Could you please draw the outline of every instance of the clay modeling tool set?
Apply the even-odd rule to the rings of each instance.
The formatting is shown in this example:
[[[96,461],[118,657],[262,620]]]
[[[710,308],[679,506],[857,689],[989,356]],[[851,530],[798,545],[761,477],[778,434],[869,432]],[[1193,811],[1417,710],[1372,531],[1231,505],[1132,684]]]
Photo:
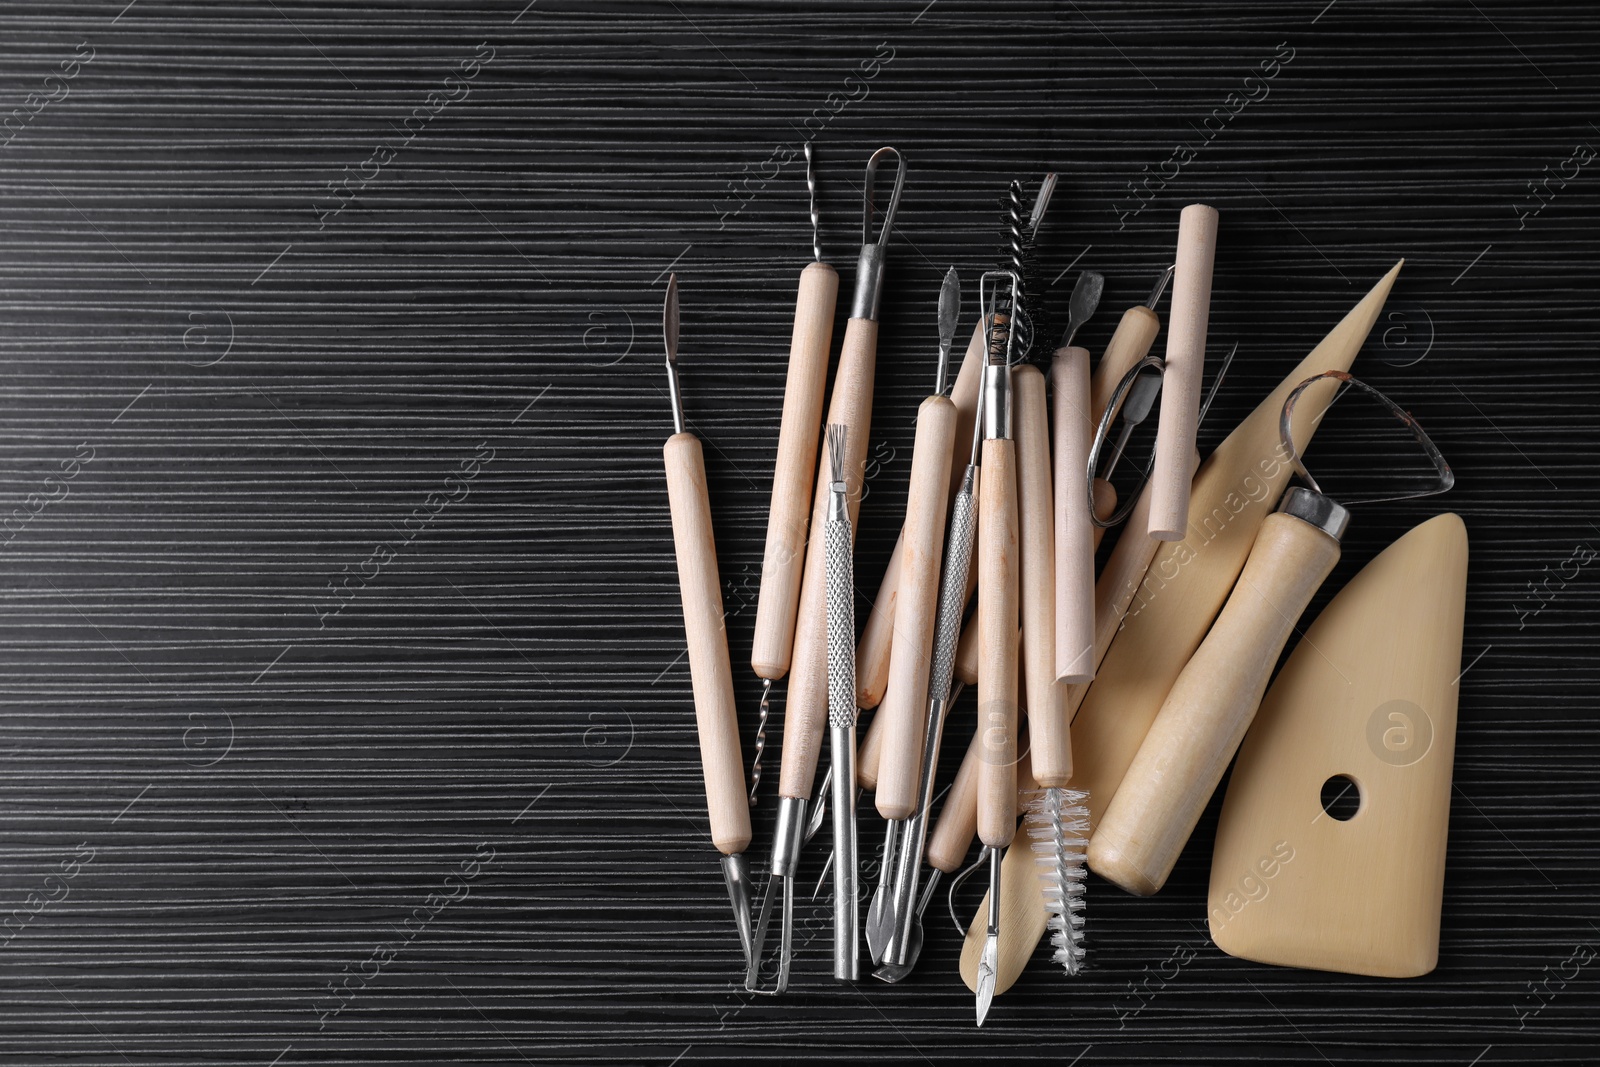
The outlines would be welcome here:
[[[826,608],[825,533],[832,492],[819,480],[810,526],[810,539],[803,573],[784,727],[777,820],[769,878],[754,929],[745,987],[762,992],[759,979],[761,954],[776,895],[782,896],[780,955],[774,994],[786,988],[792,963],[794,883],[806,822],[806,807],[814,781],[824,721],[828,718],[828,661]],[[852,532],[859,507],[871,418],[880,304],[887,247],[906,177],[906,164],[896,149],[887,146],[872,154],[867,164],[864,189],[863,242],[858,261],[854,301],[840,353],[828,413],[828,425],[842,427],[846,451],[841,461]],[[876,237],[871,233],[876,212],[875,191],[880,164],[891,159],[896,163],[893,189]],[[835,461],[825,446],[824,464],[830,469]]]
[[[1092,870],[1130,892],[1148,896],[1161,888],[1253,719],[1272,670],[1293,627],[1338,560],[1341,540],[1351,518],[1345,504],[1416,498],[1447,491],[1455,481],[1449,467],[1418,423],[1381,393],[1343,371],[1327,371],[1300,382],[1285,398],[1280,419],[1282,454],[1306,485],[1289,488],[1275,512],[1265,519],[1232,592],[1213,625],[1172,686],[1093,837],[1088,854]],[[1372,394],[1408,427],[1438,472],[1437,482],[1407,493],[1340,502],[1323,493],[1300,459],[1291,430],[1296,401],[1311,387],[1330,388],[1337,381]]]
[[[750,663],[762,685],[747,792],[702,449],[685,427],[678,373],[677,276],[668,281],[663,327],[674,428],[664,460],[710,825],[744,953],[746,989],[769,995],[787,990],[795,959],[795,886],[805,843],[831,820],[831,847],[814,895],[831,892],[834,979],[860,982],[864,941],[875,979],[902,983],[924,957],[926,911],[943,886],[963,941],[960,969],[981,1027],[1049,935],[1049,954],[1069,977],[1095,962],[1084,909],[1091,873],[1139,896],[1162,888],[1236,753],[1214,845],[1209,912],[1211,934],[1223,951],[1258,962],[1395,977],[1425,974],[1437,961],[1466,577],[1466,531],[1456,516],[1439,516],[1400,538],[1333,596],[1272,681],[1274,665],[1339,558],[1350,505],[1423,496],[1450,488],[1451,471],[1415,419],[1349,370],[1397,280],[1397,263],[1202,461],[1195,440],[1238,345],[1206,369],[1219,214],[1203,204],[1181,209],[1172,259],[1114,326],[1098,361],[1080,344],[1107,282],[1086,269],[1062,304],[1066,323],[1053,350],[1043,342],[1052,310],[1038,279],[1038,235],[1059,182],[1046,174],[1025,214],[1022,182],[1008,186],[1002,267],[977,277],[977,319],[953,383],[950,362],[961,319],[961,272],[946,271],[933,312],[934,388],[917,408],[904,520],[859,636],[855,549],[872,419],[885,265],[908,168],[894,147],[872,152],[864,177],[862,247],[822,431],[839,274],[823,262],[813,150],[804,152],[814,258],[799,277]],[[1340,389],[1370,394],[1406,426],[1435,469],[1427,488],[1378,496],[1324,493],[1301,457]],[[774,681],[788,684],[766,888],[754,906],[748,860]],[[957,698],[976,688],[977,724],[940,806],[941,756]],[[867,788],[885,828],[875,891],[865,897],[856,811]],[[988,887],[971,923],[957,917],[956,891],[984,869]],[[1360,798],[1353,818],[1324,807],[1327,791],[1341,783]],[[1171,308],[1162,355],[1157,307],[1170,288]],[[1115,539],[1096,574],[1099,543],[1109,529]],[[763,958],[774,921],[778,951]],[[816,776],[826,738],[827,774]]]

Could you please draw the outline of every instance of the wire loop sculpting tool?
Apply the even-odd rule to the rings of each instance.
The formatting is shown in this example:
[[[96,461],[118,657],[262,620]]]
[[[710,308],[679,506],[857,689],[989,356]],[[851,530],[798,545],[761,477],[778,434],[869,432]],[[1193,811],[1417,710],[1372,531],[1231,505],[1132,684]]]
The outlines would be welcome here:
[[[1416,492],[1363,497],[1349,504],[1411,499],[1447,491],[1455,480],[1447,463],[1417,422],[1376,389],[1337,369],[1307,378],[1287,394],[1278,423],[1283,456],[1308,487],[1290,487],[1275,513],[1265,519],[1233,591],[1206,637],[1177,678],[1104,815],[1088,849],[1092,869],[1132,893],[1145,896],[1160,890],[1254,717],[1273,669],[1293,627],[1339,558],[1341,540],[1350,519],[1345,506],[1322,493],[1300,459],[1293,436],[1292,415],[1299,396],[1309,388],[1331,379],[1370,393],[1407,427],[1434,466],[1439,481]]]
[[[697,438],[686,431],[677,368],[679,321],[676,275],[668,283],[663,316],[666,366],[675,432],[665,444],[664,457],[704,779],[713,842],[723,854],[721,864],[746,959],[752,958],[751,907],[748,864],[744,851],[751,839],[749,808],[745,795],[742,759],[702,448]]]
[[[824,723],[828,716],[828,644],[824,537],[832,494],[824,480],[817,481],[795,633],[780,769],[779,804],[770,877],[754,932],[745,988],[751,991],[781,993],[787,986],[792,961],[794,878],[806,826],[806,807],[814,782]],[[845,429],[843,461],[824,456],[825,468],[841,461],[852,531],[858,512],[871,419],[878,331],[877,319],[887,245],[906,176],[906,162],[896,149],[884,146],[868,160],[863,200],[863,235],[853,309],[842,344],[827,421]],[[783,896],[782,939],[775,989],[762,991],[759,980],[760,957],[776,893]],[[898,163],[894,188],[876,240],[871,239],[877,172],[882,162],[892,157]]]
[[[763,683],[750,784],[750,803],[755,805],[765,747],[772,683],[789,672],[808,534],[809,506],[816,466],[818,443],[839,279],[834,268],[822,262],[812,152],[809,141],[804,148],[815,261],[804,268],[800,275],[774,475],[751,661],[753,670]]]
[[[856,685],[860,707],[874,707],[885,697],[896,623],[894,619],[904,541],[895,543],[856,650]],[[950,485],[946,500],[953,504],[962,484],[963,456],[959,451],[978,418],[978,398],[986,354],[983,322],[980,316],[949,397],[955,404],[955,434],[950,459]],[[1017,183],[1011,205],[1008,249],[1014,262],[1031,262],[1030,248],[1045,217],[1056,182],[1055,174],[1046,174],[1036,193],[1025,236],[1021,210],[1021,184]],[[875,719],[867,730],[867,738],[859,756],[862,783],[871,789],[877,781],[878,749],[884,733]],[[970,599],[977,575],[972,573],[965,595]],[[1022,329],[1018,327],[1018,358],[1021,353]]]

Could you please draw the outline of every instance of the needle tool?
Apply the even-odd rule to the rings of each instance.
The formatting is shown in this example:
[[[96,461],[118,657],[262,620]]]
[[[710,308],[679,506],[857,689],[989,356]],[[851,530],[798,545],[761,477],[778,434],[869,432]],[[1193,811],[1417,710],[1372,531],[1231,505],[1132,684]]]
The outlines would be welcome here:
[[[812,145],[804,145],[814,259],[800,274],[774,475],[751,661],[755,674],[764,681],[750,779],[750,803],[755,805],[761,776],[773,682],[782,678],[790,668],[806,546],[823,404],[839,281],[836,269],[822,261]]]

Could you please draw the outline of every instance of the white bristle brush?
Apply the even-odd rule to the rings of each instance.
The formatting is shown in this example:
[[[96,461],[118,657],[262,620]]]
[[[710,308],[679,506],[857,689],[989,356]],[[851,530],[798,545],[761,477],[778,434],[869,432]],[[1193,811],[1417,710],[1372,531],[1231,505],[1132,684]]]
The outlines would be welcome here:
[[[1025,822],[1039,876],[1041,893],[1048,917],[1047,925],[1055,951],[1053,957],[1071,977],[1080,972],[1085,957],[1084,928],[1086,853],[1089,829],[1088,793],[1055,787],[1037,792],[1028,803]]]

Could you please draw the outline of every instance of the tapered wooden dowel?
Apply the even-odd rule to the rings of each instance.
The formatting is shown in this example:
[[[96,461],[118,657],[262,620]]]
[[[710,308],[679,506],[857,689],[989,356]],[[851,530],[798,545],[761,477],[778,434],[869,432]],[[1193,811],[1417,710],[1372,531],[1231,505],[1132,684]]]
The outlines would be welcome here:
[[[1296,622],[1339,558],[1339,541],[1310,522],[1277,512],[1266,519],[1232,594],[1205,639],[1174,683],[1089,844],[1090,869],[1132,893],[1149,896],[1161,889],[1255,715],[1272,671]]]
[[[687,432],[670,436],[663,451],[704,780],[713,842],[721,852],[730,856],[744,851],[752,837],[725,625],[702,447],[697,438]]]
[[[859,707],[875,708],[883,699],[888,683],[892,644],[896,625],[894,620],[902,565],[903,533],[892,552],[871,611],[858,642],[856,672]],[[981,321],[975,329],[951,392],[951,401],[957,413],[952,439],[951,464],[946,504],[953,501],[969,458],[969,450],[975,419],[985,351]]]
[[[1089,407],[1089,353],[1082,348],[1068,347],[1056,351],[1052,368],[1054,463],[1054,668],[1057,680],[1066,684],[1086,682],[1093,676],[1093,598],[1095,541],[1086,468],[1093,435]],[[1035,766],[1049,787],[1065,785],[1056,775],[1057,767],[1049,761]]]
[[[1195,203],[1184,208],[1180,216],[1170,327],[1167,340],[1155,461],[1151,479],[1155,491],[1147,528],[1150,536],[1162,541],[1182,540],[1187,530],[1190,494],[1189,456],[1195,451],[1218,222],[1216,209]]]
[[[800,276],[773,483],[751,661],[758,678],[778,680],[789,670],[798,608],[826,382],[839,279],[833,266],[812,262]]]
[[[876,808],[885,819],[906,819],[916,809],[926,717],[945,528],[947,491],[957,417],[956,407],[947,397],[931,396],[920,405],[906,514],[901,539],[903,555],[894,625],[889,684],[874,721],[881,722],[884,735],[875,795]]]
[[[1010,843],[1016,828],[1016,757],[1017,751],[1019,524],[1016,490],[1016,446],[1013,440],[993,438],[983,441],[979,521],[980,535],[978,728],[982,749],[978,778],[978,834],[986,846],[1003,847]]]

